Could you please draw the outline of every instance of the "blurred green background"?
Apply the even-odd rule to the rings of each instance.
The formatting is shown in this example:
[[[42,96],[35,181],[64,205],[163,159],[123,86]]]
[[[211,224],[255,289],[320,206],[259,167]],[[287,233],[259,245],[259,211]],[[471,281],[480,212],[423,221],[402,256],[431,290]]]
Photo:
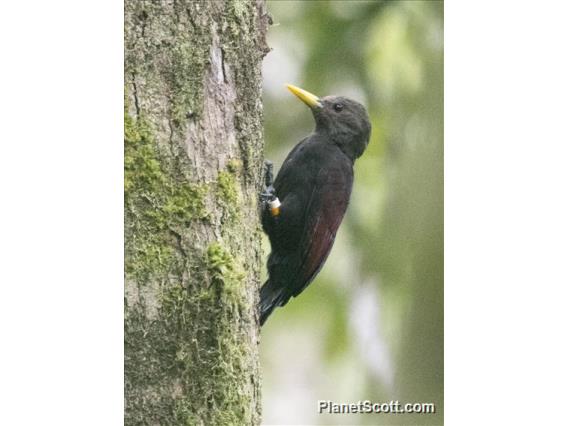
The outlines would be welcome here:
[[[373,124],[371,141],[366,152],[355,164],[355,183],[350,205],[327,263],[313,283],[297,298],[291,300],[285,308],[277,309],[262,330],[261,351],[263,374],[263,420],[265,424],[443,424],[443,2],[434,1],[268,1],[268,8],[274,22],[268,33],[269,45],[274,49],[264,60],[264,88],[266,157],[275,162],[276,171],[294,145],[313,130],[313,120],[307,107],[286,90],[285,83],[292,83],[321,96],[333,94],[352,97],[366,105]],[[387,415],[383,414],[335,415],[317,413],[317,400],[348,402],[367,400],[375,402],[435,402],[436,415]],[[265,253],[269,253],[269,243],[265,239]]]

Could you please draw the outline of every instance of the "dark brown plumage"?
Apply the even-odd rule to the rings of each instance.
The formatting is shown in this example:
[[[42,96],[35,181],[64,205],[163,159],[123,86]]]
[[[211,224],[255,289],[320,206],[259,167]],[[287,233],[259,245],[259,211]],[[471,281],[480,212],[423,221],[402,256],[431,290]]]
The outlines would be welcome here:
[[[362,105],[348,98],[331,96],[321,99],[292,85],[289,89],[311,108],[316,124],[315,132],[300,142],[286,158],[271,188],[264,194],[266,202],[278,198],[281,204],[276,214],[266,207],[262,216],[263,228],[269,237],[272,249],[268,262],[269,278],[260,291],[260,323],[264,323],[275,307],[285,305],[291,297],[299,295],[313,280],[322,267],[330,252],[338,229],[348,205],[353,183],[353,163],[364,152],[369,140],[371,127],[367,113]]]

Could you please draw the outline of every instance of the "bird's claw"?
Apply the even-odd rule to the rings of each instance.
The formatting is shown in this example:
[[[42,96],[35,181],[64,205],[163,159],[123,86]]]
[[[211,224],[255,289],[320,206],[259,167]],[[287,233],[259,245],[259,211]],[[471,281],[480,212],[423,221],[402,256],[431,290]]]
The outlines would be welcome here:
[[[273,183],[273,163],[269,160],[265,160],[264,165],[265,163],[265,185],[267,188],[272,187]]]
[[[265,205],[270,202],[275,200],[277,198],[276,195],[275,190],[273,186],[273,164],[270,160],[265,160],[264,165],[265,163],[265,187],[264,191],[260,195],[260,199]]]
[[[264,189],[264,191],[260,193],[260,200],[265,204],[272,201],[277,198],[276,197],[275,191],[272,185]]]

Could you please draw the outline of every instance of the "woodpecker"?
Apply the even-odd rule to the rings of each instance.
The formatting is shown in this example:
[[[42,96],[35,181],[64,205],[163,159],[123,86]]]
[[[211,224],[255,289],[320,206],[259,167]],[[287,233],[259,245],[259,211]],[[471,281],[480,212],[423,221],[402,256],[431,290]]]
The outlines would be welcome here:
[[[261,195],[262,205],[262,226],[271,243],[271,252],[267,264],[269,278],[260,290],[260,324],[263,325],[268,317],[277,306],[284,306],[290,298],[298,296],[314,279],[324,264],[332,248],[338,228],[347,209],[353,185],[353,168],[355,160],[361,156],[369,143],[371,124],[365,108],[360,103],[342,96],[328,96],[321,98],[296,86],[288,85],[288,89],[310,108],[315,121],[315,131],[298,143],[288,155],[275,178],[272,182],[272,163],[267,162],[265,177],[266,188]]]

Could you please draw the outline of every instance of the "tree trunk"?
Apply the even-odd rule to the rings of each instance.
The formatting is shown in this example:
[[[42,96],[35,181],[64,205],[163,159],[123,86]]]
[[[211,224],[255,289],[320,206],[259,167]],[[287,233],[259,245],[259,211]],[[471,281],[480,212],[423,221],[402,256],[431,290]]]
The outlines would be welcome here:
[[[263,164],[263,139],[260,65],[266,51],[265,35],[268,22],[264,1],[157,1],[125,0],[125,371],[125,425],[193,425],[258,424],[260,420],[257,295],[260,282],[261,235],[257,195],[261,189]]]

